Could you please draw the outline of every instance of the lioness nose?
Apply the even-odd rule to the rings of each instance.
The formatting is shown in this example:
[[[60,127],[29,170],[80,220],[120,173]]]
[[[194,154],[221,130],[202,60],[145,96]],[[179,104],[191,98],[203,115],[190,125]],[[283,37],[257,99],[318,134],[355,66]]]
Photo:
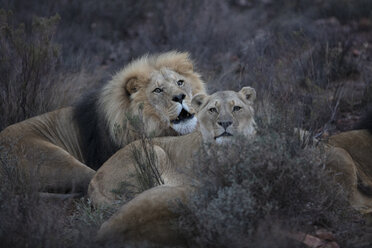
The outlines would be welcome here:
[[[182,103],[183,100],[185,99],[186,95],[182,93],[182,94],[177,95],[172,98],[173,101],[177,102]]]
[[[227,129],[227,127],[228,127],[233,124],[232,123],[231,121],[228,121],[224,122],[219,122],[217,123],[225,129]]]

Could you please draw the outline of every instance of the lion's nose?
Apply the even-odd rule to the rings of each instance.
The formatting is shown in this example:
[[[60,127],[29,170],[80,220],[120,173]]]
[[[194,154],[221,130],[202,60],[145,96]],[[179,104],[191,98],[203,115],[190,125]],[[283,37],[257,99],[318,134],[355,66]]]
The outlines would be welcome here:
[[[172,98],[173,101],[177,102],[182,103],[183,100],[185,99],[186,95],[182,93],[182,94],[177,95]]]
[[[228,127],[233,124],[232,123],[231,121],[226,121],[224,122],[218,122],[218,124],[224,128],[226,131],[227,127]]]

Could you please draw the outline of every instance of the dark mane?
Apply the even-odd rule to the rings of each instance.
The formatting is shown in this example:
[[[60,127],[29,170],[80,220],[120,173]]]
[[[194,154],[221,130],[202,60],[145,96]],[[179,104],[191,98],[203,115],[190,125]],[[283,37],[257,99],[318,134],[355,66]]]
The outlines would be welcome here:
[[[82,150],[85,162],[86,165],[95,170],[96,170],[110,157],[116,152],[119,148],[111,139],[104,117],[100,115],[97,104],[100,90],[95,90],[85,95],[75,104],[73,116],[78,125],[81,136],[82,146]]]
[[[356,125],[355,129],[367,129],[372,135],[372,107],[370,108],[369,108],[365,115],[363,117],[361,121]]]

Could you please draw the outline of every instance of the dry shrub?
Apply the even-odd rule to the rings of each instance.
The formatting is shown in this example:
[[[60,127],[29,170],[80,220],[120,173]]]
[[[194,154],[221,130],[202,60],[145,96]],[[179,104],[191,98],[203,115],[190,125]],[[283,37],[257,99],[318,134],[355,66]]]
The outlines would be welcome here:
[[[1,176],[0,193],[0,217],[1,221],[0,230],[0,242],[3,247],[61,247],[99,247],[95,242],[94,237],[100,225],[112,215],[116,209],[107,207],[102,207],[94,208],[89,200],[83,198],[77,200],[73,199],[73,194],[70,195],[42,193],[37,192],[38,186],[38,179],[31,174],[24,175],[15,165],[15,158],[12,158],[0,148],[0,172]]]
[[[256,108],[256,120],[259,127],[259,132],[254,140],[237,139],[236,143],[221,147],[213,145],[205,148],[196,156],[192,174],[195,174],[195,185],[196,193],[190,196],[190,201],[177,210],[181,214],[179,227],[187,234],[187,239],[191,247],[304,247],[300,242],[285,237],[287,232],[301,232],[313,234],[320,229],[325,229],[333,233],[340,247],[363,247],[362,239],[366,239],[368,233],[363,218],[349,204],[346,192],[333,180],[333,176],[325,165],[325,155],[321,145],[308,146],[304,148],[304,144],[293,131],[295,126],[295,121],[297,114],[295,105],[289,104],[284,108],[267,98],[257,102]]]
[[[3,247],[56,247],[103,247],[96,243],[94,238],[99,227],[106,220],[114,213],[115,208],[94,208],[88,200],[83,198],[79,200],[69,199],[64,200],[58,199],[53,199],[53,197],[41,195],[35,192],[14,193],[2,187],[0,189],[0,216],[1,220],[0,233],[0,241]]]
[[[106,70],[113,71],[139,55],[176,49],[190,51],[204,77],[209,83],[210,92],[227,89],[237,90],[246,85],[255,87],[259,95],[256,107],[258,125],[261,129],[260,138],[252,143],[229,147],[226,158],[217,152],[197,163],[204,170],[200,171],[200,191],[192,200],[183,226],[190,235],[192,243],[202,246],[239,246],[244,240],[253,247],[277,247],[288,243],[277,231],[289,223],[293,230],[314,231],[314,225],[326,227],[335,233],[341,244],[351,248],[353,243],[344,240],[355,233],[353,216],[337,186],[333,184],[316,157],[323,155],[315,151],[302,150],[292,135],[294,127],[303,127],[315,134],[335,128],[334,123],[340,111],[345,79],[365,82],[363,101],[357,108],[363,108],[372,98],[370,64],[360,65],[364,61],[350,55],[353,43],[354,30],[327,23],[321,26],[315,23],[316,19],[336,16],[342,24],[371,17],[369,0],[345,1],[311,1],[307,0],[255,1],[246,9],[231,7],[231,1],[172,1],[168,0],[156,1],[129,0],[104,2],[96,0],[81,1],[13,0],[0,0],[0,7],[14,11],[13,17],[3,11],[0,16],[0,130],[8,125],[61,106],[70,105],[86,87],[92,88],[108,75]],[[70,205],[45,203],[33,191],[32,182],[18,181],[19,173],[11,168],[8,172],[15,179],[3,184],[0,202],[1,238],[5,247],[43,246],[56,247],[95,246],[91,236],[108,212],[94,209],[85,201]],[[62,17],[57,28],[58,17],[42,19],[33,16],[54,16],[57,12]],[[151,158],[151,151],[143,159],[143,169]],[[9,170],[12,158],[6,158]],[[146,186],[155,185],[152,178]],[[56,232],[61,234],[58,242]],[[356,229],[359,220],[356,215]]]
[[[191,196],[191,201],[187,203],[181,218],[181,227],[189,236],[190,246],[205,247],[272,247],[275,243],[275,247],[302,247],[302,245],[284,237],[286,232],[298,232],[312,233],[319,228],[324,228],[333,233],[341,246],[352,247],[356,234],[362,230],[362,223],[358,214],[350,207],[345,193],[340,186],[336,184],[324,166],[322,152],[315,148],[302,149],[299,141],[294,136],[269,130],[263,130],[254,141],[246,141],[242,140],[232,145],[222,147],[210,147],[201,153],[194,169],[197,173],[197,193]]]
[[[74,200],[71,195],[39,193],[38,178],[31,174],[24,175],[24,171],[20,170],[16,166],[16,158],[12,157],[3,150],[0,145],[0,176],[1,180],[0,189],[0,217],[1,221],[0,230],[0,242],[2,247],[57,247],[94,247],[96,244],[93,238],[100,225],[115,211],[111,208],[93,208],[92,204],[85,199]]]
[[[62,106],[70,105],[88,82],[92,84],[92,75],[88,75],[84,70],[66,73],[68,72],[61,69],[61,62],[59,46],[53,42],[56,26],[60,19],[58,15],[48,18],[34,18],[30,30],[27,31],[24,24],[16,25],[11,12],[0,10],[0,17],[0,95],[0,130],[11,124],[18,122],[30,117],[50,111]]]
[[[60,232],[65,220],[63,217],[66,214],[65,203],[58,204],[41,199],[36,191],[38,182],[30,175],[26,176],[14,166],[14,159],[4,152],[2,147],[0,147],[0,172],[1,176],[0,193],[0,217],[1,221],[0,230],[0,242],[3,247],[34,247],[38,246],[53,247],[63,247],[60,243],[60,238],[55,234]]]
[[[40,110],[44,112],[48,101],[43,97],[50,94],[50,84],[47,77],[55,72],[56,65],[58,62],[58,48],[51,42],[59,17],[56,16],[49,19],[39,18],[34,18],[32,26],[32,35],[26,35],[24,24],[17,27],[11,25],[11,15],[2,10],[0,14],[0,27],[1,37],[0,41],[1,45],[0,55],[1,59],[0,65],[1,81],[1,111],[0,130],[8,125],[38,114]]]
[[[121,40],[129,38],[132,34],[131,28],[137,23],[142,21],[149,8],[153,5],[151,1],[137,0],[127,0],[123,1],[119,0],[107,1],[90,0],[84,1],[72,1],[58,0],[54,1],[42,0],[29,1],[21,0],[0,0],[0,7],[9,10],[13,11],[17,21],[25,23],[26,29],[34,16],[44,16],[48,17],[58,13],[62,20],[59,25],[55,38],[56,42],[61,45],[61,56],[64,62],[62,66],[70,70],[74,70],[81,64],[83,64],[91,69],[97,69],[93,68],[114,60],[118,63],[125,62],[129,60],[127,52],[122,50],[128,46],[127,42],[124,45]]]
[[[127,115],[128,120],[131,126],[136,127],[136,132],[139,139],[140,143],[139,147],[133,147],[132,152],[135,163],[134,163],[136,171],[135,175],[138,182],[140,186],[139,193],[151,188],[164,184],[164,182],[157,167],[157,158],[154,150],[154,146],[151,135],[147,135],[147,133],[145,130],[145,124],[143,118],[143,107],[144,106],[140,105],[139,116]]]
[[[31,194],[14,194],[2,188],[0,190],[0,216],[1,220],[0,235],[0,241],[3,247],[35,247],[39,246],[50,247],[64,247],[60,242],[61,240],[58,234],[61,232],[64,220],[63,216],[66,214],[63,205],[65,204],[48,203],[39,198],[35,193]]]
[[[158,164],[157,157],[154,150],[154,145],[152,140],[153,136],[152,133],[148,135],[145,129],[145,124],[143,118],[143,103],[139,107],[139,114],[137,115],[127,112],[124,122],[129,122],[130,126],[133,127],[133,131],[138,138],[139,144],[131,148],[131,153],[133,157],[133,164],[135,168],[135,172],[130,176],[136,179],[136,186],[126,181],[121,181],[118,188],[111,190],[120,199],[119,204],[123,204],[132,199],[138,194],[151,188],[164,184],[161,174],[157,166]],[[126,123],[122,125],[116,125],[115,130],[115,135],[120,135],[122,131],[121,127],[127,127]]]
[[[351,56],[351,46],[352,42],[344,31],[339,27],[331,29],[314,23],[306,17],[278,17],[251,40],[247,42],[239,53],[239,59],[230,72],[225,74],[220,80],[219,88],[228,86],[232,89],[238,90],[245,85],[254,86],[260,98],[273,104],[285,106],[284,108],[279,108],[278,111],[285,112],[287,107],[298,113],[293,120],[295,126],[302,127],[313,132],[333,131],[335,127],[335,121],[338,117],[339,112],[352,109],[356,106],[360,109],[362,105],[356,105],[357,99],[344,100],[347,83],[363,81],[368,85],[368,80],[366,76],[371,72],[362,66],[360,59]],[[345,103],[340,106],[340,102]]]

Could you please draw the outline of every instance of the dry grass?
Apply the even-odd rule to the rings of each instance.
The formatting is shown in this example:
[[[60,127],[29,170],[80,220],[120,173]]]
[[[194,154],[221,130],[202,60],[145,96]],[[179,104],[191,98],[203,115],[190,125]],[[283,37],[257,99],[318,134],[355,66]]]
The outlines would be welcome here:
[[[358,247],[359,236],[363,236],[364,224],[362,218],[349,204],[345,192],[334,180],[324,164],[324,154],[321,147],[308,147],[304,149],[302,143],[291,131],[283,129],[276,131],[277,125],[273,123],[267,123],[268,117],[277,120],[287,127],[292,126],[293,116],[282,117],[274,108],[267,118],[259,113],[261,128],[258,137],[253,141],[240,140],[235,144],[223,147],[210,147],[197,156],[193,170],[196,181],[195,185],[197,192],[191,196],[191,201],[179,209],[181,216],[179,220],[181,229],[188,235],[188,239],[190,247],[304,247],[298,242],[284,237],[283,232],[299,232],[314,233],[319,229],[325,229],[334,234],[338,243],[343,247]]]
[[[208,82],[210,92],[228,89],[238,90],[244,85],[254,86],[259,99],[256,105],[257,121],[261,129],[260,138],[253,144],[242,144],[246,153],[235,156],[237,150],[230,149],[227,155],[234,157],[224,164],[213,158],[200,161],[200,165],[205,165],[200,190],[185,213],[192,222],[184,222],[185,230],[191,233],[190,242],[204,246],[237,246],[246,239],[255,247],[270,247],[274,243],[288,247],[296,245],[280,239],[275,230],[289,221],[295,230],[314,231],[314,225],[325,227],[335,232],[341,243],[348,247],[358,245],[345,239],[359,230],[359,218],[346,207],[344,198],[325,197],[339,195],[339,187],[330,183],[320,161],[314,160],[315,154],[302,150],[292,135],[293,127],[303,127],[317,135],[344,129],[337,123],[345,115],[359,115],[372,100],[371,65],[368,59],[371,55],[370,47],[363,45],[371,31],[367,26],[371,21],[370,0],[346,1],[305,1],[250,1],[250,6],[242,7],[238,1],[157,1],[133,0],[102,2],[95,0],[67,2],[63,0],[51,1],[0,0],[0,50],[0,130],[9,125],[41,113],[71,104],[85,91],[105,82],[110,74],[132,59],[143,54],[177,49],[189,51],[197,63],[197,68]],[[16,171],[8,170],[11,180],[0,184],[0,243],[5,247],[31,247],[35,246],[62,247],[94,247],[93,236],[100,223],[110,215],[110,210],[93,209],[86,200],[80,201],[50,202],[40,198],[34,191],[32,181],[20,181]],[[148,188],[159,183],[145,172],[142,176]],[[151,149],[146,157],[137,156],[144,170],[151,158]],[[12,159],[1,153],[1,165],[10,168]],[[274,239],[265,239],[268,243],[258,242],[270,232]],[[229,165],[223,175],[213,174],[218,170]],[[229,219],[229,225],[222,225]]]

